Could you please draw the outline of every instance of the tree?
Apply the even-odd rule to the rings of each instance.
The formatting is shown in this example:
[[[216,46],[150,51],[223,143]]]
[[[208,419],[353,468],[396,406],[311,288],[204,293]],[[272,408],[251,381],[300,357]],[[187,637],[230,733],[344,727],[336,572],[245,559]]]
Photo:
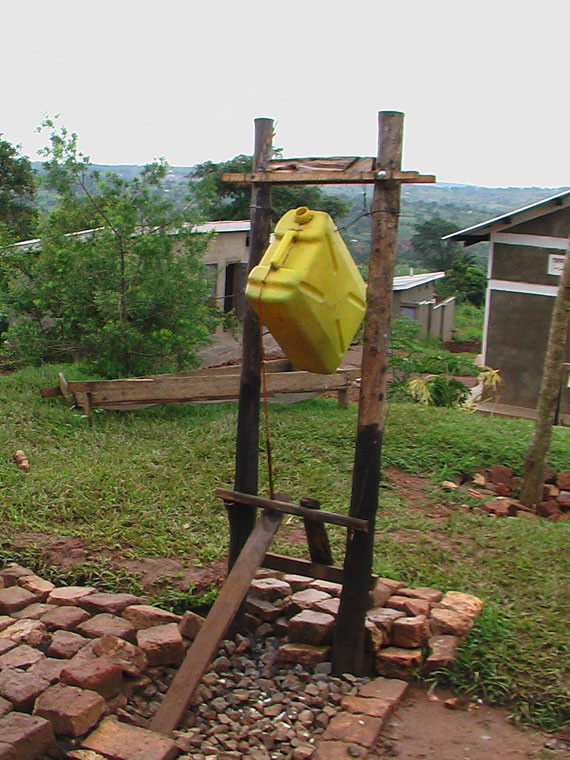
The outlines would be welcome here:
[[[15,146],[4,140],[0,140],[0,238],[7,239],[20,240],[34,237],[38,215],[33,205],[35,193],[35,181],[32,167],[28,158],[20,154],[19,146]]]
[[[466,301],[478,307],[484,306],[487,283],[487,275],[476,265],[471,263],[467,260],[462,261],[457,259],[447,271],[445,277],[437,282],[436,289],[438,296],[455,296],[459,302]]]
[[[538,416],[525,462],[525,474],[520,496],[521,504],[537,507],[541,500],[545,466],[550,446],[552,430],[561,382],[564,353],[570,322],[570,252],[567,252],[552,315],[543,373],[537,408]]]
[[[241,220],[250,218],[251,187],[240,187],[237,183],[221,182],[222,173],[244,173],[252,171],[252,156],[239,155],[230,160],[220,163],[206,162],[199,165],[194,169],[194,178],[200,180],[195,183],[195,192],[201,211],[208,220]],[[318,186],[275,186],[272,190],[272,205],[274,222],[290,209],[304,205],[316,210],[325,211],[337,219],[347,214],[350,206],[338,197],[323,192]]]
[[[416,234],[411,237],[411,245],[420,263],[429,269],[443,271],[449,270],[458,259],[466,259],[458,243],[449,240],[445,241],[441,238],[457,230],[456,226],[452,223],[439,217],[433,218],[414,227]]]
[[[208,304],[210,287],[201,261],[208,237],[191,233],[195,218],[189,213],[175,214],[162,186],[168,167],[163,160],[147,165],[138,178],[128,181],[110,173],[102,177],[92,171],[88,157],[78,151],[76,135],[46,119],[44,126],[50,130],[48,147],[44,151],[47,184],[57,190],[60,205],[43,226],[40,246],[24,250],[20,247],[4,250],[0,263],[5,280],[6,300],[11,313],[17,317],[5,335],[24,358],[35,362],[81,360],[105,376],[124,376],[190,366],[195,358],[195,347],[208,340],[217,312]],[[70,218],[84,220],[87,211],[92,230],[69,234]]]

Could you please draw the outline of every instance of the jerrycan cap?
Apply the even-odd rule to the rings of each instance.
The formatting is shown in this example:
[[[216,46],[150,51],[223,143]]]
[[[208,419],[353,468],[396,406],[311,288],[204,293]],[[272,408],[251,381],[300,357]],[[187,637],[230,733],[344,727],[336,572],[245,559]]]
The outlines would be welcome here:
[[[313,213],[305,206],[300,206],[295,211],[295,222],[302,225],[308,223],[313,217]]]

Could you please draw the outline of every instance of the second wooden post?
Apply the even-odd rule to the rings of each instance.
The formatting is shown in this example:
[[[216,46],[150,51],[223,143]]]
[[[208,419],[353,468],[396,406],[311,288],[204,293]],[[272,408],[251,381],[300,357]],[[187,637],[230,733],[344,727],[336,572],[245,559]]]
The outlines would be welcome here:
[[[382,437],[385,417],[389,337],[393,281],[397,244],[397,234],[400,205],[400,183],[389,178],[391,172],[401,169],[403,114],[398,112],[380,112],[378,121],[379,131],[378,155],[376,165],[378,180],[375,184],[371,215],[371,247],[364,333],[358,424],[353,472],[350,516],[368,520],[369,532],[350,531],[347,541],[344,568],[344,579],[333,649],[333,666],[336,673],[348,672],[360,674],[364,671],[364,628],[372,568],[375,518],[378,504]]]

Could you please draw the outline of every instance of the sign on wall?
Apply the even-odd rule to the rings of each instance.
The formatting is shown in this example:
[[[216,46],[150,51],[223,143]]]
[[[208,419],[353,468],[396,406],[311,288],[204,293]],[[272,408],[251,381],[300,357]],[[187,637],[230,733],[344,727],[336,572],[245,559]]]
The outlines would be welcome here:
[[[561,276],[564,265],[565,257],[564,255],[549,254],[547,274],[552,275]]]

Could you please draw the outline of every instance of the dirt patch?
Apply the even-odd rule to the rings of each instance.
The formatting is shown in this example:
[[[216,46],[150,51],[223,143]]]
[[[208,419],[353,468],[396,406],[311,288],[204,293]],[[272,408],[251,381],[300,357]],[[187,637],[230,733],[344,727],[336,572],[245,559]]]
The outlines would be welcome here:
[[[500,760],[514,760],[568,757],[568,748],[564,743],[545,734],[516,727],[508,722],[506,711],[476,703],[470,710],[467,704],[462,710],[451,710],[444,707],[444,700],[452,696],[451,692],[436,688],[433,696],[438,699],[431,702],[425,688],[413,683],[402,702],[387,723],[375,750],[369,756],[371,760],[399,758],[430,760]]]
[[[481,340],[474,339],[463,341],[449,341],[443,344],[444,348],[452,353],[472,353],[477,354],[481,353]]]
[[[136,576],[139,583],[152,595],[167,587],[173,590],[187,591],[191,587],[195,587],[198,591],[207,589],[213,584],[220,585],[225,577],[227,569],[225,560],[212,561],[207,567],[201,567],[172,558],[156,558],[126,559],[121,552],[107,550],[99,551],[88,545],[79,538],[54,536],[36,532],[22,532],[12,537],[12,545],[15,552],[35,548],[40,551],[42,561],[47,565],[55,566],[64,572],[72,568],[81,572],[81,566],[100,562],[102,557],[106,558],[116,570],[126,570]]]
[[[434,486],[428,478],[407,473],[403,470],[390,464],[384,471],[384,476],[390,486],[394,488],[404,500],[407,507],[418,510],[431,519],[440,519],[447,518],[453,511],[449,505],[435,500],[427,491],[433,490]]]

